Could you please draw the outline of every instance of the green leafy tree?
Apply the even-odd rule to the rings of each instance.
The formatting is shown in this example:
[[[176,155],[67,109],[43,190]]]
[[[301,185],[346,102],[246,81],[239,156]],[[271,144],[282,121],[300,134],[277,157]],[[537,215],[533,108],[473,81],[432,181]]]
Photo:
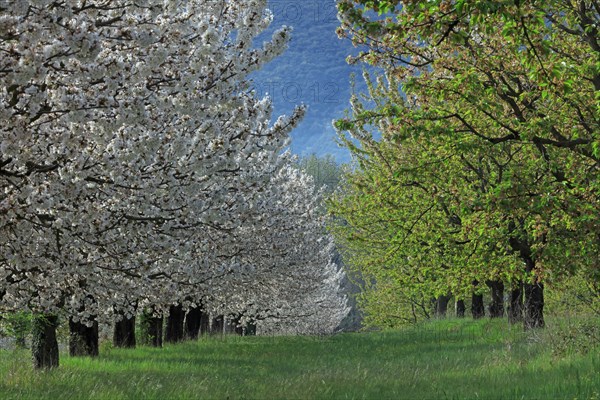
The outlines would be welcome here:
[[[387,224],[393,216],[402,224],[397,253],[409,249],[401,260],[413,262],[417,254],[437,273],[423,279],[430,283],[443,281],[455,291],[465,291],[470,280],[503,280],[518,285],[525,280],[525,327],[543,326],[543,282],[581,270],[591,280],[598,280],[599,153],[598,102],[599,77],[597,32],[598,8],[593,2],[532,1],[522,2],[411,1],[339,1],[338,6],[341,23],[340,33],[369,48],[356,58],[384,68],[386,78],[371,86],[372,108],[354,100],[352,117],[337,122],[337,128],[350,134],[342,139],[360,161],[360,181],[377,168],[387,167],[386,173],[375,174],[388,183],[375,182],[363,196],[371,201],[391,191],[402,192],[393,205],[405,204],[406,212],[382,213]],[[368,131],[372,127],[384,133],[381,142],[375,142]],[[389,254],[389,237],[380,236],[382,249]],[[344,214],[339,201],[333,208]],[[422,273],[423,266],[412,270]]]
[[[324,189],[326,195],[335,191],[339,186],[345,171],[347,171],[348,167],[337,163],[333,155],[330,154],[320,157],[315,154],[310,155],[305,157],[301,157],[298,161],[298,166],[308,174],[313,177],[315,183],[315,187],[319,189]]]

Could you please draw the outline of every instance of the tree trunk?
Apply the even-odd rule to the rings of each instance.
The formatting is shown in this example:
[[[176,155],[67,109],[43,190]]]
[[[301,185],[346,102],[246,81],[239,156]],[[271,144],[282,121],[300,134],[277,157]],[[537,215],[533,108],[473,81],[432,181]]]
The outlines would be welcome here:
[[[243,336],[244,334],[244,327],[236,325],[234,328],[234,333],[237,335]]]
[[[113,338],[113,343],[114,347],[136,348],[135,327],[135,316],[128,318],[124,315],[121,320],[115,323]]]
[[[163,318],[154,316],[152,310],[148,311],[145,311],[142,315],[140,326],[142,330],[142,336],[145,344],[155,347],[162,347],[163,341]]]
[[[202,314],[200,307],[194,307],[189,309],[185,317],[185,323],[184,327],[186,339],[191,340],[196,340],[198,337],[200,329]]]
[[[148,342],[150,346],[157,347],[162,347],[163,343],[163,317],[150,317],[148,320]]]
[[[256,330],[257,328],[255,323],[254,323],[251,322],[247,323],[244,329],[243,335],[246,336],[255,336],[256,334]]]
[[[165,335],[165,342],[171,343],[175,343],[179,342],[183,340],[183,326],[184,322],[185,314],[181,305],[171,305],[169,311],[169,315],[167,318],[166,330]]]
[[[455,306],[456,312],[456,316],[459,318],[464,318],[465,316],[466,307],[465,306],[464,300],[457,300]]]
[[[46,369],[58,367],[59,363],[59,357],[58,344],[56,334],[56,330],[58,326],[58,316],[51,314],[35,314],[32,319],[32,355],[34,368],[39,369]]]
[[[490,318],[502,318],[504,315],[504,283],[501,281],[487,281],[486,283],[491,290],[491,303],[489,309]]]
[[[200,326],[199,331],[201,335],[205,335],[210,333],[210,315],[207,313],[202,313],[200,319]]]
[[[525,284],[525,302],[524,325],[525,329],[538,328],[544,327],[545,325],[543,313],[544,302],[543,291],[543,283],[535,283],[533,284]]]
[[[479,319],[485,316],[485,311],[483,299],[483,295],[479,294],[475,292],[479,283],[477,280],[473,280],[474,291],[472,295],[472,301],[471,310],[473,319]]]
[[[224,325],[224,318],[221,314],[221,316],[217,316],[212,319],[212,323],[210,327],[210,333],[214,335],[215,334],[221,334],[223,333]]]
[[[224,335],[225,334],[230,334],[234,332],[234,327],[235,323],[231,320],[226,318],[223,330]]]
[[[525,240],[520,240],[516,237],[510,239],[511,247],[516,251],[518,251],[521,258],[525,263],[525,271],[527,276],[527,280],[524,285],[524,292],[523,321],[525,330],[544,327],[543,306],[544,308],[543,284],[537,281],[535,274],[535,260],[529,243]],[[531,278],[535,279],[531,284]]]
[[[511,294],[510,299],[510,304],[508,308],[508,317],[509,323],[513,324],[518,323],[523,321],[523,282],[519,282],[512,286]]]
[[[233,328],[233,333],[235,333],[237,335],[244,336],[244,327],[240,325],[237,325]],[[240,322],[236,322],[236,324],[237,324]]]
[[[447,313],[447,309],[448,303],[451,297],[452,296],[446,295],[441,295],[436,298],[434,303],[435,309],[435,316],[438,318],[445,318]]]
[[[544,303],[543,288],[543,284],[540,282],[536,282],[532,283],[526,282],[524,286],[525,301],[524,306],[524,329],[540,328],[545,326],[543,312]],[[529,275],[533,273],[535,265],[535,262],[531,259],[526,260],[526,271]]]
[[[240,316],[233,316],[232,318],[227,321],[226,328],[226,333],[234,333],[241,336],[242,335],[244,330],[242,326],[240,326]]]
[[[163,317],[150,317],[147,322],[148,326],[147,336],[149,345],[155,347],[162,347],[162,335],[163,321]]]
[[[99,335],[98,322],[94,319],[92,326],[89,327],[81,322],[75,322],[71,317],[69,320],[69,329],[70,333],[69,340],[69,352],[70,356],[87,356],[96,357],[99,353]]]

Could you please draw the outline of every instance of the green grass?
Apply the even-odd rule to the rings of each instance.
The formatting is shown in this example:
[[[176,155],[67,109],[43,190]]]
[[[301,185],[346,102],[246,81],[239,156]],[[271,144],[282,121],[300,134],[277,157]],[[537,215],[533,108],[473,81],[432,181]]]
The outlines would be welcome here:
[[[0,398],[103,399],[190,399],[194,398],[243,399],[301,398],[322,399],[522,399],[600,399],[600,351],[597,346],[585,354],[569,351],[553,352],[552,336],[544,333],[524,334],[519,327],[510,328],[504,321],[447,320],[434,322],[400,331],[343,334],[331,337],[240,337],[208,338],[193,342],[156,349],[143,347],[133,350],[111,348],[105,344],[98,359],[62,357],[60,369],[38,373],[31,369],[30,356],[26,350],[0,351]]]

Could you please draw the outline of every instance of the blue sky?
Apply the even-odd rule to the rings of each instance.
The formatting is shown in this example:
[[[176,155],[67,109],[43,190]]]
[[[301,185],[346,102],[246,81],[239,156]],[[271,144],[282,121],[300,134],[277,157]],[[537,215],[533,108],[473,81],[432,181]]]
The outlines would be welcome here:
[[[362,87],[361,66],[349,66],[345,60],[347,55],[358,53],[348,40],[339,40],[335,31],[339,23],[336,16],[335,0],[269,0],[269,7],[274,14],[274,21],[268,34],[285,24],[293,28],[292,38],[288,50],[252,76],[259,96],[268,93],[274,104],[274,115],[289,114],[297,104],[304,103],[309,107],[303,122],[292,133],[292,152],[305,156],[314,153],[318,155],[332,154],[338,162],[349,162],[349,154],[347,150],[339,147],[335,142],[336,135],[331,121],[344,116],[344,110],[349,108],[350,89],[350,75],[355,72],[359,89]]]

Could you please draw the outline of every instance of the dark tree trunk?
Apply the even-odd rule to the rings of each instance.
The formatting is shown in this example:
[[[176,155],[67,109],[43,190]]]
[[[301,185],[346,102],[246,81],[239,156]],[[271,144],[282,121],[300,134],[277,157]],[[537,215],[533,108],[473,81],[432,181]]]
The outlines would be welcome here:
[[[489,309],[490,318],[502,318],[504,315],[504,283],[501,281],[487,281],[486,283],[491,290],[491,303]]]
[[[162,347],[163,341],[163,318],[154,316],[153,311],[151,310],[143,313],[142,316],[140,326],[142,330],[142,336],[145,344],[155,347]]]
[[[147,322],[148,326],[147,336],[149,345],[155,347],[162,347],[162,337],[163,321],[163,317],[150,317]]]
[[[524,306],[524,329],[540,328],[545,326],[543,313],[544,301],[543,289],[544,289],[542,282],[536,282],[534,283],[525,283],[524,286],[525,301]],[[526,271],[529,275],[534,272],[535,262],[531,259],[526,260]]]
[[[447,295],[441,295],[435,299],[434,304],[435,309],[435,313],[434,313],[437,318],[445,318],[447,313],[447,308],[449,300],[450,300],[451,296]]]
[[[115,323],[113,338],[113,343],[114,347],[134,348],[136,347],[135,328],[135,316],[128,318],[124,315],[121,320]]]
[[[185,315],[182,305],[172,305],[169,311],[169,315],[167,318],[166,330],[165,335],[165,342],[172,343],[176,343],[182,341],[184,337],[183,332],[183,327]]]
[[[457,300],[456,303],[455,307],[456,309],[456,314],[458,318],[464,318],[465,316],[466,307],[465,306],[464,300]]]
[[[69,320],[69,329],[70,333],[69,340],[69,350],[70,356],[87,356],[96,357],[99,353],[99,336],[98,323],[95,319],[90,327],[80,322],[75,322],[71,317]]]
[[[224,334],[230,334],[234,332],[234,328],[235,324],[234,322],[228,319],[225,320],[224,328],[223,330]]]
[[[199,334],[201,322],[202,314],[200,307],[194,307],[189,309],[185,317],[185,323],[184,327],[186,339],[193,340],[197,339]]]
[[[471,310],[473,319],[479,319],[485,316],[485,309],[483,299],[483,295],[475,293],[479,284],[478,280],[474,280],[473,283],[474,291],[472,295],[472,301]]]
[[[223,333],[224,325],[224,317],[222,316],[216,316],[216,317],[212,319],[212,323],[210,329],[210,333],[214,335],[215,334],[221,334]]]
[[[234,333],[237,335],[243,336],[244,334],[244,328],[245,327],[236,325],[234,328]]]
[[[471,310],[473,319],[479,319],[484,317],[485,316],[485,312],[483,299],[483,295],[479,294],[473,294],[472,297],[472,303]]]
[[[240,324],[240,317],[238,316],[234,316],[229,320],[227,321],[226,328],[226,333],[234,333],[238,335],[243,335],[244,330],[242,326]]]
[[[523,286],[522,282],[518,282],[518,283],[512,286],[510,300],[510,304],[508,308],[508,319],[511,324],[519,323],[523,321]]]
[[[524,329],[540,328],[545,326],[543,312],[544,303],[543,288],[543,284],[537,281],[535,274],[535,260],[529,243],[525,240],[520,239],[517,237],[510,238],[510,243],[513,250],[518,251],[521,258],[525,263],[525,270],[527,277],[527,282],[524,283],[524,298],[523,315]],[[530,283],[531,276],[534,278],[534,282]]]
[[[148,344],[154,347],[162,347],[163,343],[163,317],[150,317],[148,320]]]
[[[256,334],[256,330],[257,328],[255,323],[249,322],[249,324],[248,322],[244,328],[243,336],[255,336]]]
[[[200,319],[200,329],[199,327],[200,334],[205,335],[210,333],[210,315],[207,313],[202,313]]]
[[[50,314],[35,314],[32,319],[32,355],[34,368],[39,369],[46,369],[58,367],[59,363],[59,357],[58,344],[56,334],[56,330],[58,326],[58,316]]]

